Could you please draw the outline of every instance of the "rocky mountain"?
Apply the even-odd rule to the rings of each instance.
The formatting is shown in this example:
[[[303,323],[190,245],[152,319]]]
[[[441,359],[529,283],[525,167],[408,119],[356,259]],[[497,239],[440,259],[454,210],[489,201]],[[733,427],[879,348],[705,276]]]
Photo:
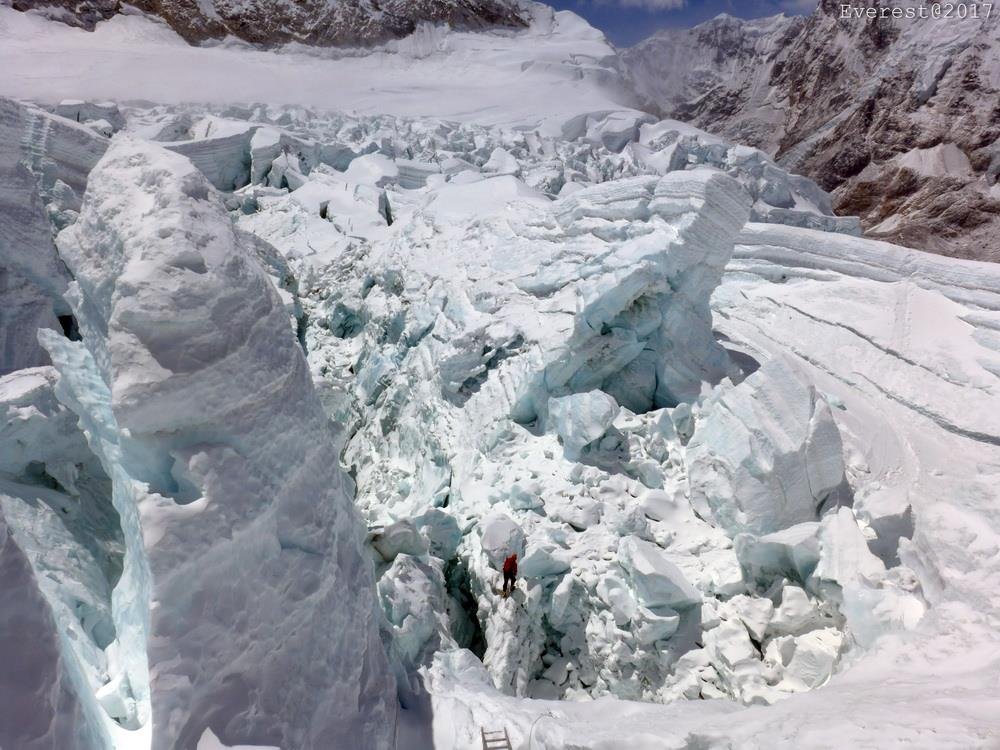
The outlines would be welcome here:
[[[1000,252],[992,241],[1000,225],[1000,150],[996,144],[1000,129],[1000,33],[997,18],[905,18],[907,8],[919,13],[916,3],[898,4],[905,17],[841,18],[839,3],[824,0],[806,20],[781,16],[748,22],[723,15],[692,29],[664,31],[622,53],[639,90],[669,115],[771,153],[784,168],[812,177],[833,194],[837,213],[860,215],[867,235],[943,254],[990,260],[1000,260]]]
[[[135,0],[127,5],[161,18],[191,44],[231,36],[253,43],[270,46],[293,42],[322,46],[364,46],[410,35],[421,22],[443,23],[458,28],[475,29],[493,26],[525,27],[527,22],[517,3],[510,0],[300,0],[275,3],[264,0]],[[97,23],[125,11],[120,0],[12,0],[11,5],[19,11],[38,10],[57,20],[92,30]]]

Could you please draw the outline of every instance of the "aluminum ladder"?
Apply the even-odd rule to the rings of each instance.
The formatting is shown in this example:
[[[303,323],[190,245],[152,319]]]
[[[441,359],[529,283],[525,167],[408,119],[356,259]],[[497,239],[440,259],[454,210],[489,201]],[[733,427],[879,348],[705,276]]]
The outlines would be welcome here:
[[[483,750],[513,750],[506,728],[502,730],[492,731],[487,731],[481,728],[482,744]]]

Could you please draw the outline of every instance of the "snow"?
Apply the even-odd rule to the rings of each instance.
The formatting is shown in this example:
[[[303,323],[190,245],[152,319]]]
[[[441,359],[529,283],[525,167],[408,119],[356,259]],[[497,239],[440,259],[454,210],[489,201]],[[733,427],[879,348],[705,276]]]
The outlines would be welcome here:
[[[619,406],[612,397],[602,391],[592,391],[551,398],[548,403],[548,418],[552,421],[553,429],[559,436],[568,458],[577,458],[584,447],[603,436],[607,430],[613,423],[619,411]]]
[[[567,118],[587,112],[626,111],[638,117],[614,67],[614,50],[600,34],[573,13],[531,4],[532,27],[524,32],[453,32],[441,26],[390,44],[373,53],[312,50],[302,47],[277,52],[257,51],[237,43],[192,48],[166,26],[142,15],[122,14],[98,25],[93,32],[52,23],[41,17],[0,6],[0,67],[6,72],[0,84],[0,94],[55,103],[67,98],[118,101],[136,99],[166,104],[183,102],[240,103],[260,101],[369,113],[438,117],[489,124],[528,124],[557,132]],[[64,60],[74,60],[74,75],[65,76]]]
[[[618,553],[621,564],[632,582],[638,599],[648,607],[668,607],[675,610],[684,609],[699,604],[701,597],[697,590],[684,578],[683,574],[656,546],[642,540],[633,538],[624,538],[620,543]]]
[[[275,289],[252,253],[241,244],[210,185],[188,160],[160,148],[122,136],[93,171],[80,220],[59,237],[60,252],[75,275],[71,297],[87,346],[48,334],[42,338],[60,374],[57,394],[86,424],[90,446],[109,475],[127,546],[124,573],[111,601],[120,658],[108,670],[120,688],[118,703],[102,692],[102,704],[134,706],[121,721],[131,730],[150,733],[155,747],[193,741],[211,724],[231,742],[254,742],[274,737],[284,746],[320,747],[347,731],[370,747],[388,747],[395,705],[392,680],[379,641],[371,570],[361,550],[357,520],[334,451],[335,440],[310,384],[306,364]],[[267,673],[295,673],[295,685],[260,680]],[[234,692],[227,674],[239,673],[246,690]],[[353,586],[360,593],[344,602],[339,591]],[[344,646],[330,650],[330,627]],[[366,710],[343,710],[346,700]],[[215,642],[210,656],[202,647]]]
[[[910,169],[920,175],[930,177],[967,177],[971,175],[972,171],[969,159],[962,150],[952,143],[942,143],[926,149],[913,149],[894,158],[894,162],[899,166]]]
[[[827,402],[789,360],[774,358],[717,401],[703,404],[701,419],[688,445],[691,499],[696,511],[734,534],[744,530],[764,534],[817,518],[822,504],[843,479],[840,436]]]
[[[109,141],[82,125],[6,100],[0,152],[27,253],[3,246],[46,303],[76,315],[84,341],[40,332],[52,368],[28,356],[0,381],[0,562],[37,638],[23,650],[47,697],[17,722],[0,721],[0,744],[19,747],[29,719],[42,747],[167,748],[386,746],[413,731],[413,747],[470,748],[485,728],[507,728],[515,746],[554,748],[773,746],[988,747],[996,726],[998,543],[1000,276],[993,266],[934,257],[854,236],[856,221],[831,215],[829,195],[763,156],[670,120],[658,123],[607,98],[608,44],[575,16],[538,11],[530,32],[463,34],[434,30],[366,56],[185,46],[149,19],[124,15],[86,35],[0,8],[1,59],[15,66],[4,91],[42,81],[33,96],[50,102],[99,93],[110,70],[124,128],[82,186]],[[73,195],[17,171],[27,152],[64,170]],[[75,49],[82,72],[67,94],[42,56]],[[135,103],[138,50],[151,65],[169,55],[176,68],[143,83],[155,104]],[[516,591],[500,598],[500,567],[511,551],[520,557]],[[60,105],[68,112],[114,113],[84,99]],[[199,90],[176,88],[199,65]],[[30,334],[53,320],[30,318]]]

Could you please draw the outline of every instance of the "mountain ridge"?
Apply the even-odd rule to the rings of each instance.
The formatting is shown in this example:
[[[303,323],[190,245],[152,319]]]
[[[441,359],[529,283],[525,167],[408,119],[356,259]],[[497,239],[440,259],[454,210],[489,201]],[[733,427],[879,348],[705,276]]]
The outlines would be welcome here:
[[[666,114],[728,138],[764,149],[786,168],[807,175],[833,193],[836,212],[859,215],[868,236],[938,253],[984,260],[999,260],[1000,254],[990,241],[1000,226],[1000,154],[996,147],[1000,106],[1000,40],[995,19],[903,20],[882,17],[870,22],[838,18],[837,3],[823,0],[813,15],[800,19],[778,16],[750,21],[716,18],[690,30],[662,32],[621,53],[638,91],[658,104]],[[962,156],[951,160],[938,157],[958,151]]]
[[[369,46],[410,35],[421,22],[443,23],[458,29],[481,29],[495,26],[521,28],[528,26],[528,16],[516,0],[341,0],[296,0],[284,3],[267,3],[260,0],[132,0],[128,5],[118,0],[47,0],[43,4],[30,0],[7,0],[15,10],[41,12],[54,20],[91,30],[100,22],[133,8],[160,18],[189,43],[196,44],[229,36],[267,47],[293,42],[326,47],[351,46]]]

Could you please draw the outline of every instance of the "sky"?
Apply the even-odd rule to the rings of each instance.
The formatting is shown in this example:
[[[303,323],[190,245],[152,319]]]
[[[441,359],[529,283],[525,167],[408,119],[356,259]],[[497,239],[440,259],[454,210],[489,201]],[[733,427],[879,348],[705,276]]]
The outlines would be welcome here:
[[[772,15],[781,12],[788,14],[799,14],[812,12],[817,0],[543,0],[557,9],[570,10],[584,17],[594,26],[602,30],[613,43],[621,47],[631,45],[665,27],[690,27],[724,12],[740,17],[751,18]]]

